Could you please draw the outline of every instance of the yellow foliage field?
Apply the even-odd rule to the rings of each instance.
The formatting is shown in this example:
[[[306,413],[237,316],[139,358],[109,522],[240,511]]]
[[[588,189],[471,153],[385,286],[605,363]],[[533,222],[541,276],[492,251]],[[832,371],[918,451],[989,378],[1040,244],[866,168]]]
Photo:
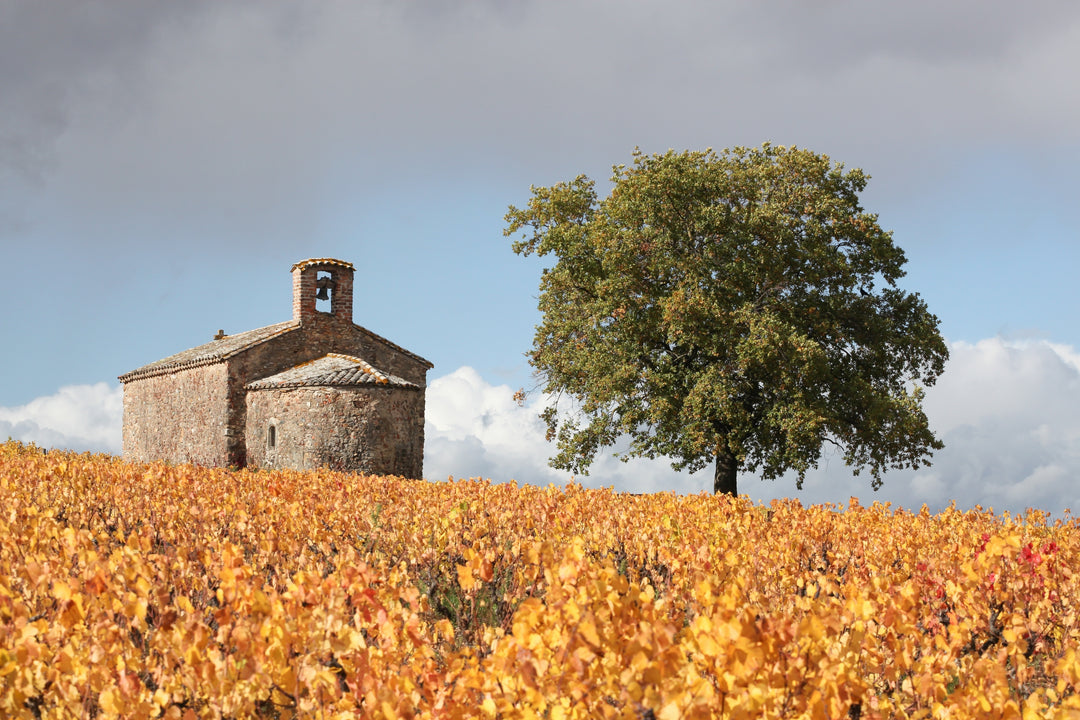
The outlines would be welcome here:
[[[756,506],[745,498],[664,495],[632,496],[571,485],[545,488],[479,481],[431,482],[324,472],[255,472],[123,462],[108,456],[49,452],[11,442],[0,445],[0,716],[8,718],[660,718],[895,718],[1080,717],[1080,576],[1080,531],[1074,518],[1050,520],[1037,510],[1020,517],[981,511],[908,512],[883,505],[805,508],[795,501]]]

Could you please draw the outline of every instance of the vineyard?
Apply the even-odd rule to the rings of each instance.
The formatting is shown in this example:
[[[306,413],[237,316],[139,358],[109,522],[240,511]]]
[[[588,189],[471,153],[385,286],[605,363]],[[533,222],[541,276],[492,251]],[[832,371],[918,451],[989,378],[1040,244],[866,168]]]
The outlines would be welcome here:
[[[11,442],[0,445],[0,716],[11,718],[660,718],[895,718],[1080,717],[1080,529],[1073,518],[1051,520],[1035,510],[1020,518],[983,511],[908,512],[883,505],[805,508],[793,501],[756,506],[744,498],[659,494],[639,497],[576,486],[540,488],[478,481],[430,482],[323,472],[253,472],[124,462],[106,456],[49,452]]]

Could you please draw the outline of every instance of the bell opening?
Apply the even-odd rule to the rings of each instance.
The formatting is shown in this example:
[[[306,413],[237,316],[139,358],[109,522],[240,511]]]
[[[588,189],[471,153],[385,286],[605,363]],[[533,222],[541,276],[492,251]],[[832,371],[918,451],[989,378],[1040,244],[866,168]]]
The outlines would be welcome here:
[[[332,313],[332,300],[335,283],[331,274],[327,272],[319,272],[316,276],[316,308],[317,312]]]

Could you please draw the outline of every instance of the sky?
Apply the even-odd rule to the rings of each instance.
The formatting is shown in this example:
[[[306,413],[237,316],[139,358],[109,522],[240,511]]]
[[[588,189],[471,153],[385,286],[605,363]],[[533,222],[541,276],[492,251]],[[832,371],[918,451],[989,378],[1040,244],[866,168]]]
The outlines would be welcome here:
[[[792,480],[739,476],[740,490],[759,502],[794,496],[805,504],[881,501],[910,509],[979,506],[1004,511],[1080,509],[1080,308],[1078,207],[1080,151],[1080,5],[1072,1],[796,2],[527,0],[378,2],[195,1],[183,3],[0,0],[0,435],[52,447],[120,453],[123,372],[227,334],[291,318],[291,264],[308,257],[336,257],[357,265],[354,321],[432,361],[427,398],[425,475],[564,485],[570,476],[548,468],[537,392],[520,408],[511,395],[537,385],[525,358],[538,320],[535,295],[545,259],[516,257],[502,231],[508,206],[525,204],[533,187],[589,175],[604,189],[613,165],[629,162],[635,146],[646,152],[772,144],[806,147],[872,176],[861,198],[908,256],[903,289],[920,294],[940,321],[952,358],[925,401],[930,424],[946,444],[927,469],[888,472],[880,491],[828,453],[799,491]],[[709,492],[711,473],[676,473],[663,460],[622,462],[606,454],[579,483],[632,492]]]

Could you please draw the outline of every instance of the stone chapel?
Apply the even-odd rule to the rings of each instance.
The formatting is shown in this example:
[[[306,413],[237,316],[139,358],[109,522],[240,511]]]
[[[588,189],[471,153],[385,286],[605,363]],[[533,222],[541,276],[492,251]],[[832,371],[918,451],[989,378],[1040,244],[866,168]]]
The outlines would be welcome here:
[[[352,322],[354,265],[340,260],[320,258],[301,261],[292,266],[293,317],[289,321],[232,335],[219,332],[210,342],[148,364],[118,377],[124,385],[123,455],[130,460],[257,468],[332,469],[421,479],[423,468],[426,373],[433,363]]]

